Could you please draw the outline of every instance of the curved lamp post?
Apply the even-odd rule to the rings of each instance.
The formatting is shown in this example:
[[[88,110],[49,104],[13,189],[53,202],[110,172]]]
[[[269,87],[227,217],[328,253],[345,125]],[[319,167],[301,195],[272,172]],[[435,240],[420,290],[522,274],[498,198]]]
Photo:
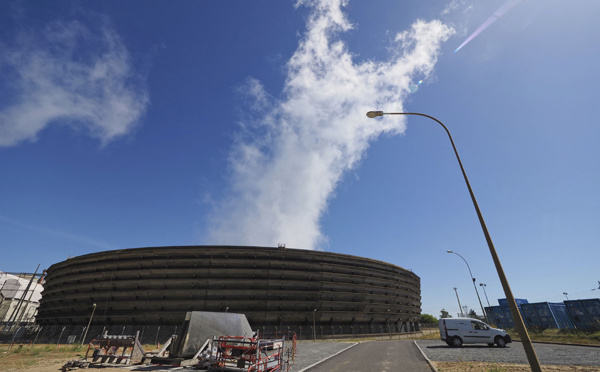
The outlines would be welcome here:
[[[444,128],[450,140],[456,157],[460,167],[470,195],[486,240],[505,294],[507,299],[510,310],[529,362],[531,368],[533,372],[541,372],[541,367],[520,313],[499,259],[481,212],[463,166],[451,135],[449,131],[443,123],[434,117],[420,113],[385,113],[382,111],[369,111],[366,115],[370,118],[386,115],[410,115],[426,117],[436,122]]]
[[[485,289],[486,285],[485,283],[480,283],[479,285],[482,287],[486,298],[487,304],[488,302],[488,307],[491,307],[491,305],[490,305],[488,297]]]
[[[458,255],[467,265],[473,284],[475,290],[479,301],[482,312],[485,318],[487,323],[489,323],[489,321],[482,305],[481,300],[479,295],[475,284],[476,280],[473,276],[470,267],[468,263],[464,257],[457,253],[447,249],[447,253],[454,254]]]

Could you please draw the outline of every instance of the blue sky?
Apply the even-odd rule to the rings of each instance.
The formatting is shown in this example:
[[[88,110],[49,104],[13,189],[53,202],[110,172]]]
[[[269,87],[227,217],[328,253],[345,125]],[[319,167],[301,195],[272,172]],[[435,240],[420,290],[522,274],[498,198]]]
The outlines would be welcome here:
[[[423,112],[442,120],[451,131],[515,296],[535,302],[580,298],[598,297],[599,226],[600,196],[597,102],[600,79],[600,26],[595,19],[600,3],[592,1],[510,1],[513,7],[454,54],[456,48],[508,2],[504,0],[485,1],[264,1],[253,2],[67,1],[44,2],[4,1],[0,5],[0,271],[30,272],[74,256],[105,250],[151,246],[207,244],[238,244],[326,250],[386,261],[414,271],[421,277],[423,312],[438,315],[442,307],[454,314],[459,311],[453,287],[457,287],[462,304],[480,311],[466,266],[450,249],[466,257],[478,282],[484,282],[491,303],[504,296],[464,181],[444,130],[426,118],[391,116],[369,120],[364,114],[370,110]]]

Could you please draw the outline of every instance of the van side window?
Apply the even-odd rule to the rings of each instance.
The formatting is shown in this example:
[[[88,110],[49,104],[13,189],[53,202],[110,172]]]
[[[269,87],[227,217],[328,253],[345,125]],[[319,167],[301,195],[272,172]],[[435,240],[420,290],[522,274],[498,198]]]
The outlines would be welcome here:
[[[473,329],[478,330],[486,330],[490,329],[484,324],[479,322],[472,321],[471,324]]]

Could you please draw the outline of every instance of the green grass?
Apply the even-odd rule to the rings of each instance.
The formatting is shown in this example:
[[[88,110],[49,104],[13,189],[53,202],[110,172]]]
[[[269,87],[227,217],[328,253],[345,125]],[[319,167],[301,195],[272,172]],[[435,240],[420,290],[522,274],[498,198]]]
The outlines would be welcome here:
[[[0,370],[20,369],[40,365],[46,365],[63,364],[69,360],[81,358],[87,350],[87,345],[83,346],[79,345],[62,345],[59,349],[56,344],[36,345],[31,346],[27,344],[16,344],[10,349],[8,344],[0,345]]]

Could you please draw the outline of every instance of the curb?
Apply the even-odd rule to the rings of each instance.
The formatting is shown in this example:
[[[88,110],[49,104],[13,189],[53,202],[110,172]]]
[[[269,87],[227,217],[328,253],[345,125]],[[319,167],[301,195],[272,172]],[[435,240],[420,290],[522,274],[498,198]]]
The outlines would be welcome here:
[[[355,346],[359,344],[358,343],[354,343],[348,347],[341,350],[336,353],[329,356],[297,372],[303,372],[307,371],[316,366],[338,355]]]
[[[416,341],[417,340],[413,340],[414,344],[420,352],[427,362],[430,368],[435,372],[439,372],[435,366],[433,364],[431,360],[427,357],[423,351],[419,346]]]

